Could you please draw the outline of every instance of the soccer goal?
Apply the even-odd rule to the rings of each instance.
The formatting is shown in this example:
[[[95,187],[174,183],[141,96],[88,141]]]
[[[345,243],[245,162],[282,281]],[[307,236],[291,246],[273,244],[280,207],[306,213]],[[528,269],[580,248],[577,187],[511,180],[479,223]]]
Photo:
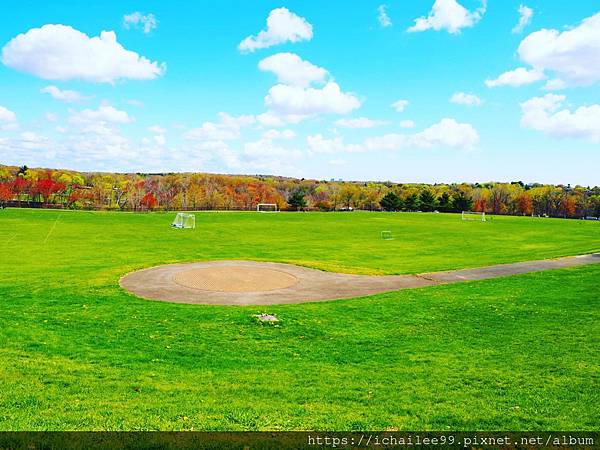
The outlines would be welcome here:
[[[381,239],[384,240],[395,240],[391,231],[381,231]]]
[[[277,204],[271,203],[258,203],[257,206],[256,211],[265,213],[268,212],[279,212]]]
[[[485,212],[466,211],[462,211],[462,220],[479,221],[486,222],[486,216]]]
[[[179,229],[195,229],[195,215],[191,214],[183,213],[177,213],[175,220],[172,222],[171,227]]]

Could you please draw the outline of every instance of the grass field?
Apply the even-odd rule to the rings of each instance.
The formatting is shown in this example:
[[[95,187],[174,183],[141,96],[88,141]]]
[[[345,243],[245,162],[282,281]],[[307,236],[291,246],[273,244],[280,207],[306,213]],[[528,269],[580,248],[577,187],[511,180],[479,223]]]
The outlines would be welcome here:
[[[532,218],[496,217],[490,222],[462,222],[459,216],[438,214],[306,214],[198,213],[196,230],[170,230],[173,214],[144,214],[7,210],[0,212],[0,430],[43,429],[193,429],[197,430],[366,429],[462,429],[467,430],[596,429],[599,415],[600,265],[471,283],[433,287],[341,301],[264,308],[200,306],[144,301],[121,291],[117,279],[131,270],[171,262],[213,259],[247,259],[289,262],[323,269],[353,273],[391,274],[453,269],[600,251],[600,223]],[[279,326],[256,324],[251,315],[264,311],[278,314],[282,320]],[[392,230],[396,240],[381,241],[381,230]]]

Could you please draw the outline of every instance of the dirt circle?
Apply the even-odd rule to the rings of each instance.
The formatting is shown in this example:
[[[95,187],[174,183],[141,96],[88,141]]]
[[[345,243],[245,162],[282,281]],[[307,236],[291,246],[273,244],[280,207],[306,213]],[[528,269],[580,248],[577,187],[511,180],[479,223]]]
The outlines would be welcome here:
[[[184,287],[205,291],[220,292],[257,292],[268,291],[287,288],[293,286],[298,283],[297,277],[282,271],[264,268],[243,266],[216,266],[189,270],[176,273],[173,277],[173,281]]]

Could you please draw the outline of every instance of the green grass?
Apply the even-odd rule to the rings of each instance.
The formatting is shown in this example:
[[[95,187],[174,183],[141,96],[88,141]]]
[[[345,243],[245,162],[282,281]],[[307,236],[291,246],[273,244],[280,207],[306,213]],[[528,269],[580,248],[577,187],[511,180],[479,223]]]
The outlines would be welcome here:
[[[599,416],[600,265],[477,282],[404,291],[351,300],[264,308],[199,306],[144,301],[119,289],[118,278],[132,269],[176,261],[235,258],[292,262],[329,270],[362,273],[413,273],[584,253],[600,249],[600,224],[589,222],[499,217],[488,223],[463,222],[455,215],[411,214],[281,214],[215,213],[197,214],[197,230],[172,230],[167,227],[173,215],[0,210],[0,389],[0,430],[146,429],[245,430],[335,429],[594,430]],[[277,314],[282,320],[280,326],[256,324],[251,315],[263,311]],[[380,230],[393,230],[395,241],[380,241]]]

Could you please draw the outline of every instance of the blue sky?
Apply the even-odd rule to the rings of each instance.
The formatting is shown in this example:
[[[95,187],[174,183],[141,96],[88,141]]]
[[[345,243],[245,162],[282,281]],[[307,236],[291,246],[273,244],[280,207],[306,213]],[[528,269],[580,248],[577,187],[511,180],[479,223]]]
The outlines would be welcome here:
[[[0,19],[0,163],[86,170],[133,171],[201,171],[225,173],[271,174],[323,179],[388,180],[403,182],[502,181],[515,180],[592,185],[600,183],[600,6],[593,0],[566,3],[556,0],[438,0],[341,2],[287,1],[158,2],[110,1],[88,3],[60,1],[45,5],[38,1],[3,1]]]

